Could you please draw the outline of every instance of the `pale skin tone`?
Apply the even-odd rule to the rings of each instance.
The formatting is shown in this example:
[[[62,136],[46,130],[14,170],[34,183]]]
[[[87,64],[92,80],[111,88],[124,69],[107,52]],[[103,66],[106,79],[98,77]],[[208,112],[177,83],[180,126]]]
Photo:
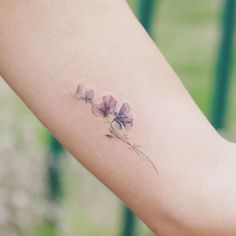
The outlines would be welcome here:
[[[84,166],[133,209],[136,213],[150,228],[154,233],[163,236],[193,236],[197,235],[216,236],[236,235],[236,170],[236,145],[225,140],[217,134],[191,98],[163,56],[136,20],[125,1],[121,0],[67,0],[53,1],[0,0],[0,72],[3,78],[22,99],[39,119],[80,162]],[[158,168],[158,175],[152,165],[127,147],[122,141],[105,138],[107,128],[104,119],[99,119],[92,114],[89,106],[76,100],[72,95],[75,91],[78,83],[83,83],[86,87],[94,89],[96,96],[113,95],[120,102],[129,102],[134,120],[134,126],[129,132],[130,139],[141,145]]]

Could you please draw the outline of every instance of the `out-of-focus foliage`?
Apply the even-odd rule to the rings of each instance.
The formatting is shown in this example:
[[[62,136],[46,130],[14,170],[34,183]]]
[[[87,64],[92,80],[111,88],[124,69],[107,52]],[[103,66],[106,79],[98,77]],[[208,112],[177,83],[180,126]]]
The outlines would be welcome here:
[[[13,93],[0,80],[0,99],[1,103],[0,118],[0,204],[0,235],[15,235],[16,231],[20,235],[32,235],[34,229],[33,225],[37,225],[42,217],[47,213],[48,201],[44,199],[44,195],[46,187],[45,176],[45,165],[44,161],[46,156],[44,150],[40,147],[35,128],[35,120],[28,111],[22,110],[19,101]]]

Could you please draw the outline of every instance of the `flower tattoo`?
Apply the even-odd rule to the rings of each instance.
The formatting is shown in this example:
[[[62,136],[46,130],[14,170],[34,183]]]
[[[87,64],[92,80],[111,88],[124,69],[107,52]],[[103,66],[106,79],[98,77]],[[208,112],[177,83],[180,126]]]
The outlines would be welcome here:
[[[129,114],[130,110],[130,107],[128,103],[124,103],[117,114],[117,112],[114,112],[115,116],[114,121],[117,123],[116,126],[118,129],[123,129],[121,128],[129,129],[133,127],[133,117]]]
[[[112,114],[113,114],[117,104],[117,101],[111,96],[103,96],[103,100],[101,104],[93,104],[92,109],[92,111],[95,115],[100,116],[107,117]]]
[[[92,90],[86,90],[84,94],[82,90],[83,88],[82,84],[79,84],[77,88],[77,90],[75,94],[75,97],[80,100],[84,100],[87,103],[92,103],[93,101],[94,95],[94,91]]]
[[[128,103],[123,103],[119,110],[117,107],[117,100],[111,95],[107,95],[102,97],[101,103],[95,103],[94,98],[94,89],[87,89],[83,92],[83,86],[80,82],[75,93],[75,98],[83,101],[87,104],[91,104],[91,110],[94,115],[99,116],[103,118],[108,122],[109,127],[109,133],[104,136],[111,138],[115,138],[121,141],[127,145],[127,146],[138,154],[142,156],[147,162],[148,160],[158,174],[157,168],[153,162],[140,148],[140,146],[130,142],[128,138],[128,135],[121,131],[132,129],[134,120],[130,113],[131,108]]]

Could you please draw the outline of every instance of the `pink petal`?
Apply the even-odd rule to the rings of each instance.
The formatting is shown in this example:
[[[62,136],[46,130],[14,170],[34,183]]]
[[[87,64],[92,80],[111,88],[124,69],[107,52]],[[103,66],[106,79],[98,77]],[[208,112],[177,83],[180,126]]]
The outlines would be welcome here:
[[[83,91],[82,90],[83,86],[80,82],[75,93],[75,97],[78,99],[81,99],[83,96]]]
[[[117,102],[113,97],[114,96],[109,95],[111,96],[103,96],[103,102],[106,107],[110,108],[114,108],[116,106]]]
[[[103,112],[102,111],[102,104],[94,104],[93,106],[92,104],[91,111],[92,111],[94,115],[99,116],[104,116]]]

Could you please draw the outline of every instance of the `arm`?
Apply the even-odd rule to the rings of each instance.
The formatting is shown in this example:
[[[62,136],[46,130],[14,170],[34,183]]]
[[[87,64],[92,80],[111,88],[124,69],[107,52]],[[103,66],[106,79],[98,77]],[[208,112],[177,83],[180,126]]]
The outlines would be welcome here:
[[[216,197],[220,187],[224,194],[231,193],[224,183],[220,186],[215,184],[219,163],[221,163],[227,146],[227,155],[232,156],[236,153],[234,145],[228,144],[214,130],[187,93],[176,75],[134,17],[124,1],[94,0],[49,1],[1,0],[0,5],[0,72],[6,81],[22,99],[42,122],[74,156],[90,171],[131,207],[154,232],[163,235],[203,235],[211,235],[216,231],[222,235],[222,224],[229,234],[235,232],[235,228],[224,226],[235,216],[236,210],[227,216],[222,211],[225,206],[219,203],[220,197]],[[143,156],[131,149],[119,139],[106,137],[108,126],[106,118],[95,116],[91,111],[91,105],[73,96],[80,82],[87,88],[94,89],[96,99],[105,95],[112,95],[118,102],[118,108],[126,101],[130,106],[133,119],[133,128],[127,131],[130,142],[141,145],[140,149],[151,159],[147,161]],[[232,197],[229,206],[236,202]],[[219,219],[216,212],[225,217]],[[157,168],[157,173],[151,162]]]

